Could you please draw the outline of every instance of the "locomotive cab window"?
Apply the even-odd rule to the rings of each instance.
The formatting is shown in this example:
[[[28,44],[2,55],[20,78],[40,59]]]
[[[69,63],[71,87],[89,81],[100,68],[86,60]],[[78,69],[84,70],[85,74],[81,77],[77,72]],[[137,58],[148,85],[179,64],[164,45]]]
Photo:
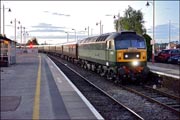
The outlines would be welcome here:
[[[116,39],[115,42],[115,48],[118,49],[126,49],[130,48],[145,49],[146,47],[145,41],[142,37],[135,35],[122,35],[122,36]]]

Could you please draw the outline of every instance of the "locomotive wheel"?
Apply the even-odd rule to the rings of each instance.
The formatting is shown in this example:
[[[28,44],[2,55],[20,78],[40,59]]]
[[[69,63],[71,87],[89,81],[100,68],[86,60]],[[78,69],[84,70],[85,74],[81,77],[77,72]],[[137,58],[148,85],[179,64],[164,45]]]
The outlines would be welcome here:
[[[87,65],[85,63],[83,66],[84,69],[87,69]]]
[[[105,76],[105,71],[102,67],[99,72],[100,76]]]
[[[100,66],[98,66],[96,70],[97,74],[100,74],[102,70],[102,67]]]
[[[126,80],[123,76],[123,75],[119,76],[116,76],[114,82],[115,84],[119,84],[124,85],[126,84]]]
[[[106,76],[108,80],[113,80],[114,78],[114,73],[111,69],[110,72],[109,70]]]

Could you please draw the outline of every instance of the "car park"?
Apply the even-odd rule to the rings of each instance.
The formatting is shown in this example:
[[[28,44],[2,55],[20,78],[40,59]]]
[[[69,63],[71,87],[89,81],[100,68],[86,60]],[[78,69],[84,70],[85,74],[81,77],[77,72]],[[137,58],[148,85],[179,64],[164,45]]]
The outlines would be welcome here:
[[[168,59],[168,63],[176,64],[180,64],[180,55],[174,55],[176,56],[172,56]]]
[[[168,59],[173,56],[180,55],[180,49],[165,49],[160,52],[158,54],[155,58],[156,61],[159,62],[168,62]]]

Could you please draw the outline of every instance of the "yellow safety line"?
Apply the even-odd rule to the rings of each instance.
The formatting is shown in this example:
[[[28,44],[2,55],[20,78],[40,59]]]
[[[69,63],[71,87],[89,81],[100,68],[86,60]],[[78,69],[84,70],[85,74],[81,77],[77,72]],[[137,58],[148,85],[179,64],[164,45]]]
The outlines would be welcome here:
[[[36,89],[34,99],[33,114],[32,119],[34,119],[38,120],[39,118],[39,114],[40,106],[39,108],[40,104],[40,92],[41,78],[41,57],[39,54],[39,62],[38,73],[36,83]]]

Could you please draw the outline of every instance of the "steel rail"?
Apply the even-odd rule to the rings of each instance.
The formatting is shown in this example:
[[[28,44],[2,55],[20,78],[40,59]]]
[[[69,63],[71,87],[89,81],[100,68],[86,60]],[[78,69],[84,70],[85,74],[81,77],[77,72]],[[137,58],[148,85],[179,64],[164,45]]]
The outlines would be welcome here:
[[[176,100],[180,101],[180,97],[166,93],[157,89],[154,89],[149,86],[146,85],[142,87],[144,87],[144,88],[155,91],[168,97]]]
[[[167,105],[156,100],[155,99],[148,96],[138,91],[128,87],[120,85],[120,87],[131,92],[143,97],[152,102],[154,102],[162,106],[163,106],[168,109],[175,113],[175,114],[180,115],[180,111],[179,111],[175,109],[169,105]]]
[[[55,59],[59,62],[65,66],[77,75],[83,79],[91,85],[97,89],[99,90],[97,91],[99,91],[109,98],[117,104],[124,108],[128,111],[134,116],[136,117],[136,119],[144,120],[142,117],[129,108],[115,99],[112,97],[107,93],[103,90],[94,84],[84,77],[77,72],[73,69],[60,61],[55,57],[53,56],[49,56],[54,59]]]

